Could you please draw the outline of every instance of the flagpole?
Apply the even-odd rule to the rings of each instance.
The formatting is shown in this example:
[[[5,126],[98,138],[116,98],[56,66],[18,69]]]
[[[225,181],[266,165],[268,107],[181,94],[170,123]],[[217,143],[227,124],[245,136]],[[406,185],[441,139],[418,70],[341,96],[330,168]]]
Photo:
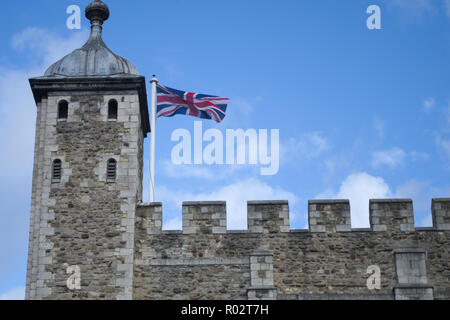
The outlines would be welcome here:
[[[153,77],[150,82],[151,82],[151,140],[150,145],[151,143],[150,150],[150,184],[149,188],[150,192],[150,196],[149,201],[151,203],[155,201],[155,148],[156,120],[156,104],[157,94],[156,85],[158,84],[158,80],[154,74]]]

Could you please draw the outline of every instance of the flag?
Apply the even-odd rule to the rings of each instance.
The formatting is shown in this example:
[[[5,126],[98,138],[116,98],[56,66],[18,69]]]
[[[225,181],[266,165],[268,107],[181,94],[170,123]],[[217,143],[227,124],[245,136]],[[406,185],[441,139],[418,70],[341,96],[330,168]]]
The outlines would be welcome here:
[[[200,94],[177,90],[157,84],[157,110],[156,117],[171,117],[177,114],[187,115],[205,119],[213,119],[219,123],[223,120],[226,115],[227,106],[229,99],[210,95]]]

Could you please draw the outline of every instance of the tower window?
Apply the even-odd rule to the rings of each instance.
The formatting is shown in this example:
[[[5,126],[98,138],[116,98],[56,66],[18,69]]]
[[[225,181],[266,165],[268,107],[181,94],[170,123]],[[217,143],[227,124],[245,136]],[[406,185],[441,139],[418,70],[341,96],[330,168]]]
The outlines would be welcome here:
[[[65,100],[61,100],[58,104],[58,120],[67,120],[68,116],[68,102]]]
[[[109,159],[107,163],[107,182],[115,182],[117,175],[117,161],[114,159]]]
[[[52,168],[52,183],[58,183],[61,181],[62,171],[62,161],[58,159],[57,159],[53,161]]]
[[[118,116],[118,104],[117,100],[113,99],[109,101],[108,106],[108,120],[117,120]]]

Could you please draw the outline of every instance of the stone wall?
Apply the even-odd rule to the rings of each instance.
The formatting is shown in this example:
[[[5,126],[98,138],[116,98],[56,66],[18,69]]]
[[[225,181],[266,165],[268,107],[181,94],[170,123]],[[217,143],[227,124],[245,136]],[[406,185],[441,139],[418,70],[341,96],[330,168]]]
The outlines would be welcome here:
[[[351,229],[350,205],[347,200],[315,200],[309,202],[309,230],[291,230],[289,222],[289,206],[287,201],[252,201],[248,203],[248,230],[227,230],[226,202],[187,202],[183,204],[183,231],[162,231],[162,203],[142,204],[143,150],[142,108],[137,91],[52,92],[38,102],[26,295],[26,299],[450,299],[450,199],[432,199],[433,228],[415,228],[412,200],[370,200],[370,229]],[[117,181],[110,184],[106,178],[106,162],[113,157],[118,163]],[[57,121],[57,104],[62,99],[69,101],[69,114],[67,121]],[[117,121],[107,121],[107,103],[113,97],[119,104]],[[52,162],[56,159],[63,161],[61,182],[53,183],[51,177]],[[81,288],[73,290],[67,286],[73,267],[80,268]],[[379,268],[381,275],[380,287],[369,289],[367,285],[371,271]]]
[[[345,200],[309,201],[309,230],[290,230],[288,203],[283,201],[248,202],[248,230],[232,231],[221,228],[226,224],[226,204],[222,202],[190,202],[183,205],[183,231],[162,231],[162,204],[158,203],[139,206],[137,210],[134,273],[134,299],[340,299],[450,299],[450,229],[447,224],[450,213],[448,207],[449,199],[434,199],[432,206],[434,228],[414,228],[414,221],[412,200],[370,200],[370,229],[351,229],[349,202]],[[377,266],[381,273],[380,288],[369,289],[367,283],[373,266]]]
[[[132,92],[86,93],[82,92],[52,95],[38,104],[38,113],[30,236],[30,248],[27,281],[27,299],[132,299],[134,229],[136,204],[142,199],[142,175],[143,139],[138,93]],[[81,269],[81,286],[80,290],[68,290],[67,281],[70,276],[67,272],[70,265]],[[52,183],[51,172],[53,159],[62,159],[62,178],[60,183]],[[113,157],[117,162],[117,180],[109,183],[106,178],[106,162]],[[57,105],[63,98],[69,102],[69,119],[61,121],[57,119]],[[108,102],[111,98],[118,101],[118,121],[107,121]]]

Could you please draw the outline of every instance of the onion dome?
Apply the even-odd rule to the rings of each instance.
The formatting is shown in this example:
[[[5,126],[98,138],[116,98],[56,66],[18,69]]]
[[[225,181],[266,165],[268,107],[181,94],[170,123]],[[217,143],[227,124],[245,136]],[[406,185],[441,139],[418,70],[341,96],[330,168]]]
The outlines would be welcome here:
[[[102,29],[103,22],[109,18],[110,14],[108,6],[100,0],[95,0],[85,8],[85,14],[91,23],[91,33],[89,38],[82,48],[75,50],[71,53],[49,67],[45,73],[45,77],[115,77],[135,75],[140,75],[133,63],[126,59],[117,55],[109,49],[102,39]]]

